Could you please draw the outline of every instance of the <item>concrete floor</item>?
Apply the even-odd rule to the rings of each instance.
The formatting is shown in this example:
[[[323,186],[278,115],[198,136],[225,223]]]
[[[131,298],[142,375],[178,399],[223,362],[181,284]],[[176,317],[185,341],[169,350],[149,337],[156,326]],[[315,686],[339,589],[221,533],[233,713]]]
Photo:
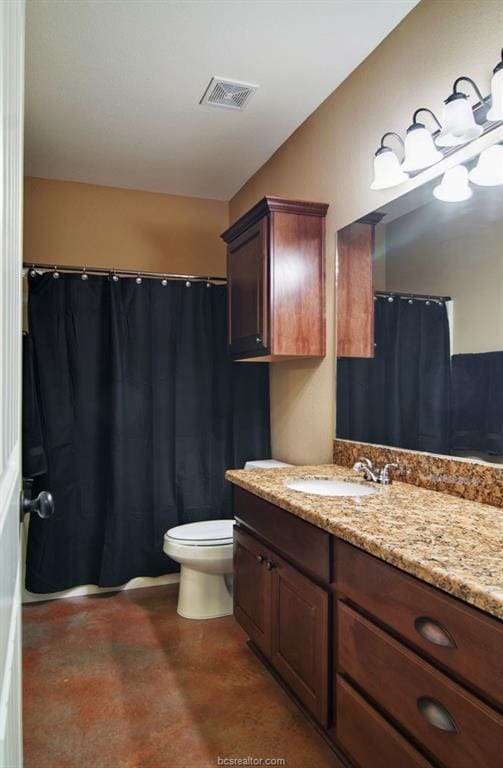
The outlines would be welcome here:
[[[30,604],[23,608],[24,634],[24,724],[25,768],[208,768],[219,765],[218,758],[283,758],[288,768],[337,768],[339,764],[334,754],[245,644],[245,635],[232,617],[196,622],[180,618],[176,613],[176,585],[111,594]]]

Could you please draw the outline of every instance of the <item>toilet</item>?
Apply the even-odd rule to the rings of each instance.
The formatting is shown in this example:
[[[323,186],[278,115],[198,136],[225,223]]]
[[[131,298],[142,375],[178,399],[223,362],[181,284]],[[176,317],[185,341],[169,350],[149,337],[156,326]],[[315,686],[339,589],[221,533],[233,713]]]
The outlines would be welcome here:
[[[181,566],[179,591],[177,611],[180,616],[190,619],[209,619],[233,614],[232,580],[233,564],[233,533],[234,519],[197,522],[178,526],[168,530],[164,536],[163,551]]]

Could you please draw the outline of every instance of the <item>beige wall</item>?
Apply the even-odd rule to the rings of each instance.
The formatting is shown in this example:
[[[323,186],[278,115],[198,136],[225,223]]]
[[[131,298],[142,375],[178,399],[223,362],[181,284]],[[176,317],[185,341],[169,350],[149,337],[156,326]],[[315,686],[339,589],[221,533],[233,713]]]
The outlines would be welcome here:
[[[265,194],[327,202],[330,206],[327,222],[327,295],[328,351],[326,360],[283,363],[272,366],[271,387],[273,450],[275,457],[298,463],[330,461],[335,417],[334,292],[335,234],[337,230],[404,192],[407,186],[381,193],[370,192],[373,154],[382,134],[388,130],[405,131],[415,107],[427,106],[439,112],[455,78],[466,73],[476,80],[484,93],[488,93],[492,69],[500,55],[503,6],[498,0],[423,0],[370,56],[318,109],[290,138],[230,202],[230,219],[234,220]],[[438,171],[422,174],[410,187]]]
[[[42,263],[112,267],[149,271],[161,271],[220,276],[226,273],[225,247],[219,236],[228,225],[228,202],[163,194],[28,177],[25,181],[24,214],[24,260],[30,263]]]

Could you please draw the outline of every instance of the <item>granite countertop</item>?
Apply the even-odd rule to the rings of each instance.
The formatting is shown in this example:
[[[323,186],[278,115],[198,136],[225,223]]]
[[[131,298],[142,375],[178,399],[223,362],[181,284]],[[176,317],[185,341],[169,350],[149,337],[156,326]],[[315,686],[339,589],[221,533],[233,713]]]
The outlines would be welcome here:
[[[503,509],[394,481],[390,486],[378,486],[375,495],[357,498],[343,497],[325,497],[301,493],[286,487],[287,479],[315,476],[356,480],[356,475],[350,468],[333,465],[317,465],[285,469],[229,470],[226,474],[227,480],[338,537],[450,594],[503,620]]]

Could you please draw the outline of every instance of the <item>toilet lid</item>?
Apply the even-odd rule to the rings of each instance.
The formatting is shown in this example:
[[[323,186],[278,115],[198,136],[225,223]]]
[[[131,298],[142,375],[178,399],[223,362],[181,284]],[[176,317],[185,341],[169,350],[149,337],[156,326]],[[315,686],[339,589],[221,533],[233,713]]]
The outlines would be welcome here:
[[[216,520],[199,522],[187,524],[175,527],[169,530],[166,534],[167,538],[182,544],[197,546],[208,546],[226,544],[232,544],[234,520]]]

